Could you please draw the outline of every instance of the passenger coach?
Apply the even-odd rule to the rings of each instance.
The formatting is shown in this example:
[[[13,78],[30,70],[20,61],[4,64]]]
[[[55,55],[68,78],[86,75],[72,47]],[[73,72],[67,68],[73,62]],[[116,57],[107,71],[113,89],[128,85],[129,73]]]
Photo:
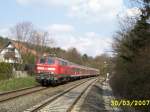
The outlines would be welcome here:
[[[60,58],[55,57],[45,56],[46,57],[42,57],[37,60],[35,65],[36,79],[39,83],[45,86],[50,84],[55,85],[65,81],[69,81],[74,79],[78,79],[88,77],[97,76],[99,74],[99,70],[97,69],[92,68],[79,65],[68,61]]]

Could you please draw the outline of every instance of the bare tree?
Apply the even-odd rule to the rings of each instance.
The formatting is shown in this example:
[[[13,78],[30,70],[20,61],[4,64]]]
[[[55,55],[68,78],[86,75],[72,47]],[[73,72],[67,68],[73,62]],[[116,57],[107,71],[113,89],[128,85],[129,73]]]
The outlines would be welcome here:
[[[82,60],[81,55],[77,49],[75,48],[69,48],[66,54],[65,58],[68,60],[77,64],[82,64]]]
[[[33,26],[31,22],[20,22],[22,23],[17,23],[14,27],[10,28],[10,30],[12,37],[14,37],[16,41],[18,44],[18,49],[22,51],[23,47],[21,43],[25,43],[23,42],[28,43],[28,40],[32,37],[33,31],[34,30]]]
[[[54,42],[55,41],[51,38],[50,37],[48,32],[46,31],[39,31],[35,30],[30,41],[30,42],[36,46],[38,46],[39,47],[38,52],[39,50],[40,54],[43,54],[46,47],[47,47],[51,46]]]
[[[51,38],[50,37],[48,32],[46,31],[36,29],[31,22],[20,22],[22,23],[17,23],[14,27],[10,28],[10,29],[12,36],[13,37],[15,38],[18,44],[19,51],[20,50],[22,51],[24,49],[22,45],[24,43],[26,44],[26,48],[27,47],[25,52],[30,53],[30,50],[28,49],[30,46],[34,47],[31,45],[35,45],[34,46],[37,51],[39,51],[40,54],[43,54],[44,53],[44,49],[47,47],[50,47],[54,42],[55,41]]]
[[[11,33],[14,38],[18,41],[24,42],[28,42],[26,41],[32,36],[33,30],[33,26],[31,22],[24,22],[20,23],[17,23],[14,27],[10,28]]]

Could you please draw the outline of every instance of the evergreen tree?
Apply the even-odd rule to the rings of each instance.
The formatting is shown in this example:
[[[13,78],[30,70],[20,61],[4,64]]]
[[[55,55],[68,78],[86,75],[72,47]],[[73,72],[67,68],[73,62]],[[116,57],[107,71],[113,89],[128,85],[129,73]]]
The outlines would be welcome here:
[[[145,99],[149,99],[150,97],[149,93],[150,89],[150,76],[149,78],[150,72],[150,52],[150,23],[148,22],[150,15],[150,10],[149,6],[150,0],[140,0],[144,3],[144,7],[141,11],[142,13],[136,23],[131,30],[127,30],[127,32],[120,31],[118,34],[114,44],[116,44],[115,45],[114,49],[116,53],[115,60],[115,66],[114,70],[115,72],[112,78],[111,83],[114,93],[124,98],[129,99],[140,99],[138,100]],[[141,109],[139,110],[145,111],[149,110],[149,109],[148,105],[147,107],[136,107],[136,109]]]

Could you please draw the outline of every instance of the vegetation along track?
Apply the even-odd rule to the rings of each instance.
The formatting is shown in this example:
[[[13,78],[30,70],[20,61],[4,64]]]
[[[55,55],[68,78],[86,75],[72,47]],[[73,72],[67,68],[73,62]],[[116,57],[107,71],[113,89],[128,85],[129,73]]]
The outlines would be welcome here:
[[[93,78],[88,80],[87,80],[83,82],[77,84],[71,87],[66,90],[51,97],[37,105],[33,106],[32,108],[28,109],[25,111],[23,112],[41,112],[45,111],[47,112],[51,111],[64,112],[71,112],[73,108],[79,100],[81,97],[90,86],[98,80],[98,78]]]
[[[2,93],[0,93],[0,103],[10,100],[23,96],[36,92],[41,91],[47,89],[46,87],[36,86],[32,87],[16,90],[14,91],[12,91]]]

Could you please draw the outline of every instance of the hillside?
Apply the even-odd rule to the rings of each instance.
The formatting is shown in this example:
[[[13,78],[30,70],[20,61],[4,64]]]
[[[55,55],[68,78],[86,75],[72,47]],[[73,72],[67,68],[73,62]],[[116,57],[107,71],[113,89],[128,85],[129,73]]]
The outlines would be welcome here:
[[[20,42],[16,41],[6,38],[0,37],[0,48],[3,48],[9,41],[13,42],[13,43],[15,46],[21,53],[23,60],[23,64],[34,64],[36,58],[44,54],[55,54],[56,57],[59,57],[70,61],[78,64],[87,66],[97,68],[104,72],[105,70],[104,62],[107,61],[108,65],[111,65],[108,63],[111,63],[111,59],[108,55],[104,54],[94,57],[88,56],[87,54],[83,54],[83,55],[75,48],[71,48],[68,50],[67,51],[62,49],[58,47],[56,48],[55,46],[54,48],[45,46],[44,47],[38,46],[40,45],[35,45],[27,43]]]

